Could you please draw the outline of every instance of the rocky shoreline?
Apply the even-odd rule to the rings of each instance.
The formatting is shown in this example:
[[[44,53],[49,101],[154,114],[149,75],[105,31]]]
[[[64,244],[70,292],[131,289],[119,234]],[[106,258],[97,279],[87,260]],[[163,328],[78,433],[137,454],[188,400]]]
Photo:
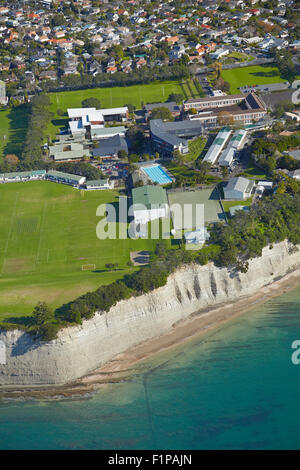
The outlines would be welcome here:
[[[250,295],[242,295],[235,299],[225,302],[221,302],[216,305],[208,305],[204,308],[196,310],[189,315],[176,321],[165,331],[160,334],[140,342],[115,355],[104,364],[65,384],[23,384],[18,386],[11,384],[1,384],[0,389],[0,400],[54,399],[86,398],[102,387],[111,384],[131,380],[133,376],[139,372],[142,361],[160,352],[184,343],[208,332],[235,318],[262,303],[289,290],[293,289],[300,284],[300,268],[294,264],[294,269],[289,268],[289,272],[266,284]]]
[[[250,260],[248,273],[239,273],[209,264],[204,266],[194,265],[183,267],[170,276],[166,285],[148,294],[122,301],[107,312],[97,312],[94,318],[85,322],[80,326],[66,328],[59,333],[58,339],[47,343],[35,343],[28,334],[17,330],[0,333],[0,340],[5,341],[7,346],[7,364],[0,366],[0,399],[23,397],[62,397],[83,396],[106,384],[130,379],[136,363],[160,351],[178,344],[215,327],[274,295],[278,295],[298,283],[300,278],[300,250],[291,250],[288,242],[281,242],[270,249],[265,247],[262,257]]]

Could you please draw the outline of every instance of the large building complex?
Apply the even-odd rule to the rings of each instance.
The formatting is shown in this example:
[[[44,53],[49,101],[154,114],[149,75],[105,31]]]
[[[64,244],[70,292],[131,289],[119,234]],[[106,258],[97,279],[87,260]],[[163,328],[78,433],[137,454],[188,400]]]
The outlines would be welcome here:
[[[198,121],[189,121],[189,120],[170,122],[164,122],[160,119],[153,120],[150,120],[150,134],[153,147],[163,156],[173,156],[174,151],[179,150],[182,154],[188,153],[188,139],[202,134],[203,130],[202,124]]]
[[[124,127],[105,128],[105,122],[110,121],[119,121],[123,122],[127,120],[128,116],[128,107],[122,107],[120,108],[113,108],[96,110],[96,108],[76,108],[68,109],[69,125],[70,132],[73,136],[78,135],[87,135],[88,137],[99,138],[111,137],[111,136],[119,134],[124,134]]]
[[[117,155],[120,150],[125,150],[128,154],[128,146],[125,138],[126,126],[105,126],[107,121],[125,121],[128,117],[128,107],[122,107],[120,108],[113,108],[96,110],[96,108],[74,108],[68,109],[69,123],[68,133],[57,135],[57,141],[49,150],[49,155],[56,161],[79,161],[87,157],[112,157]],[[98,147],[91,149],[93,141],[99,141]]]
[[[244,125],[251,124],[254,122],[261,121],[267,114],[266,106],[262,99],[252,92],[246,95],[241,94],[237,95],[222,96],[187,100],[184,104],[184,111],[188,112],[191,109],[196,109],[199,113],[188,116],[190,120],[197,120],[201,122],[204,128],[215,128],[222,122],[228,124],[238,122]]]

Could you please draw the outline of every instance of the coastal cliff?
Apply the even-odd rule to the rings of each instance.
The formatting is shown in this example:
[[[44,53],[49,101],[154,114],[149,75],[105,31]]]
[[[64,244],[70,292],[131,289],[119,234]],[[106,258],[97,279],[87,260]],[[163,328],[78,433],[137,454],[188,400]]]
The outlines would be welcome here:
[[[84,321],[82,325],[67,328],[60,331],[57,339],[47,343],[35,342],[30,334],[17,330],[0,332],[0,339],[6,350],[6,364],[0,364],[0,386],[43,385],[66,384],[94,370],[129,348],[142,342],[159,336],[171,329],[178,322],[197,312],[199,316],[209,307],[216,307],[221,304],[252,295],[260,289],[300,267],[300,252],[286,242],[282,242],[271,248],[264,248],[262,256],[250,261],[247,273],[241,273],[223,268],[218,268],[211,263],[204,266],[192,265],[180,268],[169,277],[166,285],[150,293],[121,301],[107,312],[97,312],[91,320]]]

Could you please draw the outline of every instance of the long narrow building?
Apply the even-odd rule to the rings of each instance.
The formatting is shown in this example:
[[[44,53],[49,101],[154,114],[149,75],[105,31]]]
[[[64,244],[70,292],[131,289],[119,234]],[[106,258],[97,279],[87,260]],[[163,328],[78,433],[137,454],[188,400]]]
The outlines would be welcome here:
[[[230,128],[229,127],[225,127],[220,130],[209,149],[204,158],[203,161],[206,161],[213,165],[216,161],[221,153],[232,132]]]
[[[223,151],[219,160],[219,165],[222,166],[230,166],[234,158],[236,151],[241,148],[245,140],[247,134],[247,130],[240,129],[235,132],[228,145],[226,149],[224,150]]]

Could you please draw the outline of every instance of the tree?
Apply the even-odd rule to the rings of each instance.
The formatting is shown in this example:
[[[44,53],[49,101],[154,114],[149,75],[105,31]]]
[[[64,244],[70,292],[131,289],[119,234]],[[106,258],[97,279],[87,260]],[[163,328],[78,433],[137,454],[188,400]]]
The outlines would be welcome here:
[[[131,114],[133,114],[136,108],[135,106],[129,103],[130,104],[126,104],[123,106],[128,108],[128,112]]]
[[[119,60],[123,59],[124,55],[123,49],[121,45],[116,45],[112,47],[111,51],[112,55],[119,59]]]
[[[129,162],[131,163],[135,163],[139,162],[139,155],[132,153],[134,154],[130,154],[128,157]]]
[[[46,302],[38,302],[33,311],[33,313],[34,323],[39,326],[40,326],[53,321],[54,319],[54,313],[47,304]]]
[[[196,115],[197,113],[197,109],[195,108],[191,108],[186,112],[189,114]]]
[[[153,108],[149,119],[151,120],[154,119],[161,119],[165,121],[174,121],[174,118],[171,112],[167,107],[161,106],[162,107]]]
[[[223,179],[226,179],[228,177],[229,173],[228,167],[224,166],[223,165],[221,171]]]
[[[178,93],[171,93],[168,98],[168,101],[171,102],[176,102],[178,104],[182,102],[184,98],[182,94]]]
[[[128,153],[123,149],[122,149],[118,151],[118,158],[123,159],[127,159],[128,155]]]
[[[216,61],[212,66],[215,70],[216,78],[217,80],[221,78],[222,70],[222,64],[220,62]]]
[[[57,14],[53,16],[52,17],[50,21],[51,27],[54,27],[64,25],[66,22],[65,16],[61,13],[62,14]]]
[[[168,248],[166,240],[160,240],[156,245],[155,251],[155,255],[159,257],[163,257],[168,250]]]
[[[141,128],[137,126],[131,126],[127,131],[126,135],[129,139],[131,144],[131,148],[136,152],[141,152],[143,148],[145,140],[145,136],[142,128]]]
[[[292,55],[290,51],[286,50],[279,50],[275,52],[275,62],[279,70],[280,74],[281,77],[291,82],[295,79],[297,75],[297,71],[295,66],[292,60]]]
[[[7,154],[5,157],[5,161],[9,164],[15,166],[19,163],[19,158],[14,154]]]
[[[89,108],[93,107],[97,109],[100,109],[101,107],[101,103],[97,98],[91,97],[90,98],[84,99],[81,104],[83,105],[81,106],[85,108]]]
[[[217,121],[220,127],[221,126],[231,125],[234,123],[234,119],[232,114],[227,111],[222,111],[220,112],[219,112],[217,117]]]

